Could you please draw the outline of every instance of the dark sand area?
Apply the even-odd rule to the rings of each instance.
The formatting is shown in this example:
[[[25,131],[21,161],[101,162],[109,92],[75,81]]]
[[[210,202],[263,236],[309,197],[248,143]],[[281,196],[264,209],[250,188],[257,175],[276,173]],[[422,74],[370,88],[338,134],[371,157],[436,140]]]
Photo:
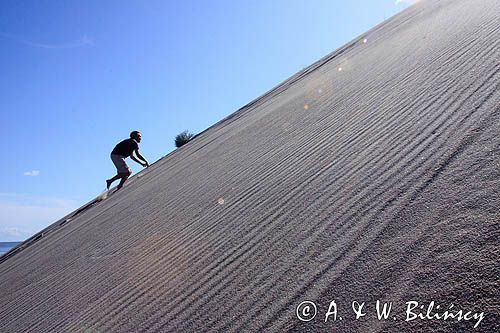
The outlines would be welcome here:
[[[422,0],[300,72],[200,135],[131,179],[122,190],[59,221],[0,260],[0,332],[361,332],[500,332],[499,252],[500,224],[500,0]],[[409,300],[426,306],[435,301],[434,313],[462,311],[485,315],[475,330],[476,320],[405,320]],[[299,304],[307,299],[317,304],[317,316],[304,323],[295,315]],[[390,318],[377,320],[375,301],[393,302]],[[351,302],[365,302],[364,317],[356,320]],[[337,303],[339,318],[324,319],[332,299]],[[307,308],[298,312],[307,316]]]

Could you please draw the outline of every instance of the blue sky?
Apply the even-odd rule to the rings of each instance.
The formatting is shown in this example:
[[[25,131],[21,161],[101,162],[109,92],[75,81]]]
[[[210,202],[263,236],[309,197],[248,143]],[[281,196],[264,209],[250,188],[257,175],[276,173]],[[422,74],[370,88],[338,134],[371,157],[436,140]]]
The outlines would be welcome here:
[[[98,195],[105,187],[105,180],[116,173],[109,156],[111,149],[134,129],[142,130],[143,136],[140,151],[152,163],[175,149],[173,138],[184,129],[197,134],[302,69],[410,5],[411,1],[390,0],[342,1],[325,0],[179,1],[17,1],[3,0],[0,4],[0,134],[3,142],[0,187],[0,241],[16,241],[25,239]],[[141,166],[129,161],[134,173],[140,170]]]

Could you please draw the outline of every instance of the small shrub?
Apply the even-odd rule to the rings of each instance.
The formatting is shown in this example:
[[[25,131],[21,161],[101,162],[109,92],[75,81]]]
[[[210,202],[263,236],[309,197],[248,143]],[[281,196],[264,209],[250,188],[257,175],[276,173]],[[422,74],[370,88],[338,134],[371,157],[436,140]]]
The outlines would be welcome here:
[[[194,134],[190,133],[186,130],[179,134],[175,137],[175,144],[177,148],[178,148],[190,141],[193,138]]]

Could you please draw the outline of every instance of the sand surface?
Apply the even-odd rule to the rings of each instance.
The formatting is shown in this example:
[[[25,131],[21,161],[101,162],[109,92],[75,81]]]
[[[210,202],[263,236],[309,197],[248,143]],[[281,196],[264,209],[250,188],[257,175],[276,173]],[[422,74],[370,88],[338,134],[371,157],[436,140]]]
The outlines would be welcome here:
[[[212,127],[147,169],[141,177],[133,177],[124,189],[99,202],[93,202],[56,223],[0,261],[0,332],[283,332],[500,332],[499,287],[500,157],[500,0],[424,0],[366,33],[296,75]],[[474,330],[475,320],[405,320],[409,300],[427,306],[433,300],[442,314],[449,306],[485,316]],[[309,322],[300,321],[295,313],[299,304],[306,300],[315,302],[318,314]],[[393,302],[390,318],[377,320],[376,301]],[[356,319],[350,304],[365,302],[364,317]],[[333,299],[338,309],[337,321],[324,318]],[[299,315],[312,313],[301,307]]]

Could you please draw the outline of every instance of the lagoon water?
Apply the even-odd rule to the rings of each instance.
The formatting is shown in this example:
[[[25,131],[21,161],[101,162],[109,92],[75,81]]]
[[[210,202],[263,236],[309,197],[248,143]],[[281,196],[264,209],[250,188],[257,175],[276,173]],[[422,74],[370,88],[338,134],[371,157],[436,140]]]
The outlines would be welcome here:
[[[21,242],[0,242],[0,256],[4,254],[14,247]]]

